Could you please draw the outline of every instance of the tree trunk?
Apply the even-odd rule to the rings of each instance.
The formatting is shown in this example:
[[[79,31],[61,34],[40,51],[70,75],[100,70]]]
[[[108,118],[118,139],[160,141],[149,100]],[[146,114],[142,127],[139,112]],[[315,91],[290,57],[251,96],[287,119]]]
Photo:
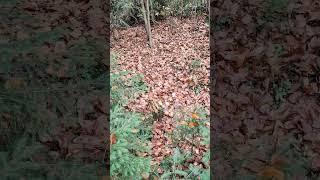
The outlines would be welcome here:
[[[153,5],[153,0],[150,0],[150,10],[151,20],[154,24],[155,22],[154,12]]]
[[[150,15],[149,0],[146,0],[147,12],[148,24],[149,34],[148,32],[149,36],[149,44],[152,49],[152,37],[151,30]]]
[[[150,15],[149,7],[149,3],[148,1],[150,0],[141,0],[142,11],[143,13],[145,25],[146,30],[148,38],[150,48],[152,48],[152,41],[151,32]]]

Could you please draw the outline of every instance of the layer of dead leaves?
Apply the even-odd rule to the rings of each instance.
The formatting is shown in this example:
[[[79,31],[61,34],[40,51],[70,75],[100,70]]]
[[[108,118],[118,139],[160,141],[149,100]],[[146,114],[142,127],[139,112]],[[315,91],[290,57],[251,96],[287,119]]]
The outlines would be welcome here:
[[[154,103],[163,108],[165,116],[158,121],[154,122],[153,128],[152,153],[155,163],[159,163],[164,157],[172,153],[171,143],[171,139],[166,137],[165,134],[171,132],[174,128],[176,124],[176,113],[186,108],[190,109],[201,106],[206,107],[209,112],[209,90],[208,86],[209,76],[209,29],[204,21],[204,17],[185,19],[181,20],[177,19],[170,19],[156,24],[152,26],[153,49],[148,48],[146,34],[143,26],[134,27],[123,30],[118,30],[114,31],[112,42],[112,51],[118,55],[118,63],[123,70],[128,70],[144,75],[144,81],[150,88],[148,92],[132,102],[129,106],[131,110],[147,113],[153,112],[152,108]],[[192,65],[192,61],[200,61],[200,65],[195,69]],[[195,91],[196,87],[200,90],[197,95]],[[189,110],[190,115],[192,110]]]
[[[80,42],[86,42],[86,38],[96,38],[104,40],[107,35],[108,30],[105,17],[107,13],[106,3],[97,1],[61,1],[63,0],[45,2],[37,0],[31,1],[27,0],[22,2],[17,2],[16,7],[21,13],[28,18],[25,18],[19,14],[12,14],[8,13],[10,17],[10,21],[3,20],[1,27],[1,35],[5,34],[6,37],[10,37],[17,40],[25,40],[44,32],[49,32],[61,28],[61,27],[70,30],[63,32],[63,36],[56,42],[46,42],[40,47],[35,48],[40,58],[49,61],[49,66],[47,70],[47,74],[61,78],[66,78],[65,73],[67,66],[56,71],[51,68],[51,62],[58,61],[65,65],[65,58],[63,55],[68,49]],[[87,95],[78,100],[77,108],[80,116],[74,119],[65,118],[65,114],[60,118],[57,117],[56,110],[49,109],[39,113],[48,114],[45,120],[52,122],[59,118],[56,129],[52,129],[52,134],[40,137],[40,141],[45,144],[50,152],[49,156],[55,159],[77,159],[86,162],[93,162],[102,160],[107,147],[105,146],[108,127],[108,120],[106,112],[100,112],[107,110],[106,103],[108,102],[107,98],[101,97],[90,97]],[[14,79],[6,82],[6,88],[15,88],[24,86],[22,82]],[[79,123],[79,127],[69,127],[70,121]],[[3,6],[2,10],[6,10],[12,8]],[[49,99],[47,105],[51,103]],[[27,57],[18,57],[23,59]],[[38,159],[43,158],[39,156]]]
[[[212,21],[211,41],[212,45],[211,54],[215,70],[214,78],[215,84],[212,88],[212,114],[214,132],[211,136],[217,140],[214,144],[215,149],[213,153],[214,157],[213,163],[214,177],[224,179],[250,174],[254,175],[263,174],[268,177],[274,176],[278,179],[283,179],[282,170],[275,170],[274,167],[267,168],[270,157],[266,154],[275,154],[289,142],[299,153],[304,154],[309,161],[313,161],[310,171],[316,173],[320,171],[319,160],[319,141],[320,103],[319,98],[320,76],[320,24],[319,1],[314,0],[296,1],[289,1],[284,8],[273,11],[267,8],[266,1],[244,1],[218,0],[211,3]],[[277,91],[272,84],[280,84],[286,81],[291,81],[291,85],[283,96],[283,101],[276,103],[275,98]],[[296,179],[306,179],[306,174],[299,174],[299,172],[293,172]],[[222,19],[228,19],[227,23],[217,23]],[[248,160],[242,165],[237,164],[243,160]],[[292,159],[287,159],[292,166]],[[273,16],[272,20],[265,18]],[[262,149],[256,150],[261,145]]]

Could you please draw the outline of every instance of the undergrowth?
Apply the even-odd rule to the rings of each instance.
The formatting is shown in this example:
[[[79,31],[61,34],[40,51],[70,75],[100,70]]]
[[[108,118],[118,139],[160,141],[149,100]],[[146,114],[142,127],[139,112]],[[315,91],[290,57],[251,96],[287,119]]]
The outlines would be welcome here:
[[[202,0],[198,0],[194,1],[190,0],[150,0],[150,15],[152,21],[164,19],[167,17],[172,16],[188,17],[194,15],[200,14],[205,12],[208,8],[206,3]],[[119,0],[121,1],[111,0],[111,18],[112,26],[117,27],[124,27],[139,23],[139,22],[143,22],[143,18],[140,7],[141,9],[140,1],[134,0]]]
[[[146,115],[130,111],[125,108],[129,101],[135,98],[140,94],[145,92],[149,89],[143,82],[143,76],[139,75],[132,75],[133,73],[126,71],[120,71],[116,64],[117,57],[113,55],[111,59],[112,67],[111,72],[111,123],[110,127],[111,133],[111,175],[113,179],[141,179],[147,177],[153,179],[157,177],[161,179],[194,179],[199,177],[205,180],[210,179],[209,172],[209,151],[204,153],[199,167],[188,162],[194,158],[194,151],[187,152],[179,148],[179,142],[187,142],[193,147],[204,146],[208,148],[210,142],[209,129],[208,125],[209,119],[204,110],[200,108],[191,116],[186,115],[188,118],[181,124],[177,128],[171,136],[174,142],[173,146],[174,152],[172,156],[166,158],[159,166],[164,169],[164,173],[160,174],[155,171],[156,167],[150,165],[150,158],[148,155],[150,151],[150,141],[152,136],[151,129],[151,124],[144,120]],[[201,141],[196,140],[200,137]]]
[[[110,157],[111,167],[110,169],[112,178],[117,179],[141,179],[142,175],[150,173],[150,158],[144,155],[149,154],[149,143],[151,136],[150,128],[143,124],[142,119],[142,115],[140,114],[128,111],[124,107],[129,101],[137,95],[146,91],[147,87],[143,82],[141,76],[137,75],[128,79],[122,78],[130,73],[126,71],[116,72],[117,67],[116,67],[114,62],[111,66],[113,71],[111,74],[111,122],[110,126],[111,136],[111,153]],[[117,58],[113,55],[112,62]]]
[[[152,169],[153,169],[153,174],[152,178],[157,177],[161,179],[195,179],[199,178],[202,180],[210,180],[210,166],[209,162],[210,158],[210,153],[209,149],[210,139],[209,119],[208,116],[203,108],[199,108],[190,116],[186,115],[186,119],[177,123],[179,124],[176,128],[172,133],[168,135],[173,141],[172,147],[174,150],[172,156],[168,156],[161,162],[159,166],[155,165]],[[197,166],[192,163],[195,157],[195,153],[194,149],[201,146],[205,147],[208,150],[202,155],[202,159]],[[187,151],[180,148],[181,143],[186,143],[191,146],[191,150]],[[159,167],[165,171],[161,175],[156,171]]]

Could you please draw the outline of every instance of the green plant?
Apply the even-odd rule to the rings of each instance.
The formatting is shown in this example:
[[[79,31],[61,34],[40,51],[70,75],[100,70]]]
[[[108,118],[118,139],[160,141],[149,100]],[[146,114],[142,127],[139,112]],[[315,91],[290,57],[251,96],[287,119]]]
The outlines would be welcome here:
[[[193,59],[190,64],[189,66],[190,72],[191,70],[193,82],[197,80],[194,79],[197,79],[197,73],[198,75],[201,71],[202,63],[200,59]],[[193,90],[196,95],[198,95],[205,86],[206,85],[200,82],[198,83],[194,83],[191,85],[191,89]]]
[[[148,139],[150,138],[150,134],[144,134],[139,131],[146,131],[141,129],[140,122],[141,117],[137,114],[128,112],[119,106],[114,106],[111,111],[111,123],[110,128],[111,134],[114,134],[116,138],[116,143],[111,145],[111,153],[110,157],[111,167],[110,169],[112,177],[119,178],[130,178],[139,179],[143,173],[149,173],[150,169],[150,158],[144,157],[139,157],[138,154],[144,153],[149,151],[148,146]]]
[[[193,59],[191,62],[190,67],[192,69],[196,69],[200,68],[202,64],[201,65],[201,60],[197,59]]]
[[[183,153],[179,148],[175,148],[174,151],[173,155],[165,159],[160,165],[165,171],[160,177],[160,179],[182,179],[180,178],[187,179],[194,179],[198,177],[199,177],[204,180],[210,180],[209,169],[203,169],[192,164],[188,164],[187,168],[181,168],[187,164],[186,161],[192,157],[192,156],[191,152]],[[209,161],[209,153],[208,153],[203,157],[203,162],[208,163]]]
[[[190,154],[182,154],[178,148],[176,148],[175,147],[173,156],[169,159],[168,160],[165,165],[171,169],[172,167],[172,170],[168,170],[170,171],[164,173],[161,177],[161,179],[167,179],[171,178],[176,179],[176,175],[178,175],[184,177],[188,176],[188,173],[182,170],[177,169],[177,165],[178,165],[184,162],[189,155],[190,157]]]
[[[116,57],[114,54],[111,59],[112,65],[111,63],[112,70],[110,79],[111,93],[111,106],[115,104],[125,105],[125,104],[129,102],[129,100],[135,98],[140,94],[147,91],[149,89],[143,81],[143,75],[139,74],[133,75],[133,76],[129,78],[124,78],[128,75],[132,75],[132,72],[126,71],[117,71],[116,61]]]
[[[174,143],[178,143],[182,141],[187,141],[193,145],[195,146],[202,145],[209,145],[210,141],[210,131],[208,126],[207,126],[209,122],[209,119],[205,112],[206,111],[202,108],[198,108],[191,116],[191,118],[189,118],[185,121],[181,122],[177,127],[175,133],[171,135],[172,138]],[[196,136],[197,137],[201,137],[201,141],[195,141]]]
[[[170,16],[181,16],[185,17],[190,16],[204,12],[206,9],[207,4],[203,1],[199,0],[194,1],[190,0],[150,0],[150,10],[152,21],[156,19],[164,19]],[[141,4],[136,0],[119,0],[121,1],[111,0],[111,22],[113,27],[129,26],[135,23],[141,22],[143,18],[140,8],[141,8]]]
[[[116,56],[112,55],[112,59],[111,62],[113,63],[112,70],[113,72],[110,77],[111,83],[111,119],[110,130],[111,134],[114,138],[111,143],[111,148],[110,161],[111,165],[110,169],[111,175],[114,179],[140,179],[144,173],[148,174],[150,171],[150,158],[146,156],[141,156],[141,154],[149,154],[149,141],[151,137],[151,131],[149,127],[142,123],[142,117],[139,113],[130,112],[124,109],[124,106],[133,98],[137,95],[147,90],[147,86],[143,83],[142,79],[143,77],[139,75],[134,76],[130,78],[124,78],[124,76],[129,74],[129,72],[123,71],[117,72],[116,60]]]
[[[189,179],[194,179],[199,177],[205,180],[210,179],[210,171],[209,167],[210,153],[209,151],[205,153],[202,159],[202,164],[206,167],[201,168],[187,162],[194,156],[193,151],[183,152],[178,148],[180,142],[184,142],[194,147],[204,146],[208,146],[210,142],[210,131],[208,125],[209,120],[203,108],[199,108],[191,116],[188,120],[180,122],[174,133],[169,135],[173,142],[173,146],[177,148],[175,148],[172,156],[168,157],[163,161],[161,162],[160,166],[165,172],[160,176],[162,180],[163,179],[174,179],[178,178]],[[198,137],[202,138],[201,139],[200,143],[195,140]]]
[[[134,0],[112,0],[111,3],[111,21],[112,25],[116,27],[123,26],[129,26],[131,18],[136,19],[136,14],[138,11],[138,3]]]

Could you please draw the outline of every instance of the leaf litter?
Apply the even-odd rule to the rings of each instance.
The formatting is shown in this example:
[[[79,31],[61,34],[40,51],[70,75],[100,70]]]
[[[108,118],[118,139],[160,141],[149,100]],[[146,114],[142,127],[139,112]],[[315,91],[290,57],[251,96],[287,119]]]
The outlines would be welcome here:
[[[172,140],[168,135],[174,130],[180,119],[187,118],[181,112],[191,115],[196,107],[204,107],[209,115],[209,90],[208,86],[209,78],[209,29],[205,22],[205,17],[192,17],[194,18],[180,19],[175,18],[176,25],[171,23],[172,19],[165,20],[152,25],[153,47],[151,50],[147,45],[147,37],[143,26],[132,27],[125,29],[115,31],[116,37],[111,39],[111,51],[118,55],[118,63],[120,70],[129,70],[137,74],[142,74],[144,82],[148,85],[149,91],[137,98],[128,105],[129,109],[147,114],[156,111],[154,107],[159,107],[163,108],[164,116],[160,119],[154,121],[153,126],[152,151],[151,155],[153,159],[152,164],[158,164],[167,156],[172,155],[173,151]],[[200,156],[209,149],[201,147],[197,147],[195,152]],[[179,147],[185,149],[191,148],[186,144]],[[192,114],[192,117],[199,118],[197,114]],[[196,123],[188,124],[193,127],[197,125]],[[201,160],[199,156],[195,159]]]
[[[319,92],[319,76],[320,48],[319,34],[320,30],[319,1],[312,0],[300,1],[275,0],[261,1],[246,1],[218,0],[211,4],[212,30],[210,36],[212,44],[212,55],[215,67],[215,83],[212,89],[212,108],[211,115],[214,120],[212,136],[217,140],[214,145],[213,170],[214,178],[225,179],[245,177],[249,175],[280,179],[314,179],[320,175],[319,160],[319,117],[320,113]],[[288,162],[284,165],[279,165],[280,160],[275,161],[272,155],[280,153],[279,158],[284,158]]]

